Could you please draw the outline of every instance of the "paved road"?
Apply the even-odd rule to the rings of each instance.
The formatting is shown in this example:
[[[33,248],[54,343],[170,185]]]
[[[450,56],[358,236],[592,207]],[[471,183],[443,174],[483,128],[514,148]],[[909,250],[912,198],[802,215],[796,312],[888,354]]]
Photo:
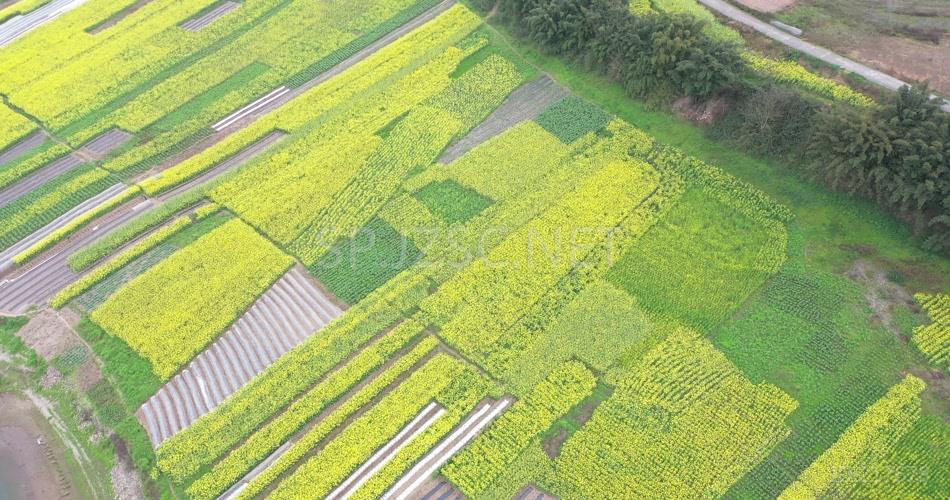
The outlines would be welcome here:
[[[889,89],[897,91],[908,83],[884,73],[834,53],[826,49],[804,41],[761,20],[722,0],[697,0],[702,4],[728,18],[746,25],[765,35],[801,52],[808,54],[829,64],[859,75],[870,81]],[[950,112],[950,102],[946,102],[942,107],[945,111]]]

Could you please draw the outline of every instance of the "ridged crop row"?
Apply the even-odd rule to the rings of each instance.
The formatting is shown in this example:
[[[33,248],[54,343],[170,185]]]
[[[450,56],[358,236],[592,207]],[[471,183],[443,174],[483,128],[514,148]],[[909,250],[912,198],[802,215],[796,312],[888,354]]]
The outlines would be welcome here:
[[[829,448],[802,473],[797,480],[782,493],[780,499],[816,499],[833,492],[844,497],[850,496],[848,490],[859,484],[868,466],[878,460],[894,446],[900,438],[910,430],[921,415],[921,394],[925,388],[924,382],[913,375],[907,375],[901,382],[891,388],[886,395],[872,405],[843,433],[835,444]]]
[[[323,380],[301,396],[284,411],[251,436],[243,443],[220,460],[206,473],[188,487],[187,492],[194,498],[215,498],[260,462],[334,402],[394,355],[422,331],[424,326],[408,319],[382,339],[368,347],[331,373]],[[375,386],[386,386],[384,381],[393,379],[413,365],[436,345],[431,338],[424,341],[408,355],[402,358],[371,383]],[[353,406],[348,400],[344,405]],[[209,456],[207,462],[216,457]],[[371,394],[372,388],[364,393]],[[220,449],[215,445],[210,449]],[[334,414],[341,414],[339,409]]]
[[[524,399],[517,402],[486,430],[442,468],[442,473],[468,497],[476,497],[487,489],[497,477],[510,466],[530,442],[569,410],[590,394],[596,384],[596,378],[582,363],[568,362],[555,369]]]
[[[69,221],[68,223],[59,228],[14,257],[14,263],[21,265],[39,255],[80,230],[94,220],[110,212],[119,206],[131,200],[140,194],[140,190],[136,185],[125,189],[121,192]]]
[[[914,296],[926,311],[931,321],[929,325],[918,326],[914,330],[913,341],[934,365],[944,369],[950,368],[950,294],[918,294]]]
[[[108,172],[98,168],[88,166],[75,168],[12,202],[0,209],[0,250],[9,247],[90,197],[105,190],[114,180]]]
[[[163,443],[157,451],[158,467],[178,481],[183,481],[239,443],[316,384],[335,366],[364,345],[377,334],[397,321],[424,296],[426,281],[419,276],[407,271],[350,309],[321,332],[287,353],[218,407]]]
[[[451,385],[454,379],[464,372],[464,363],[446,354],[438,354],[415,372],[377,403],[344,428],[341,432],[277,486],[270,497],[276,499],[319,498],[326,496],[330,491],[391,438],[443,390]]]
[[[155,247],[194,222],[218,211],[219,207],[215,204],[209,204],[195,210],[194,215],[186,215],[179,217],[104,263],[64,289],[50,301],[51,306],[58,308],[80,295],[118,270]]]
[[[101,259],[111,254],[126,244],[150,230],[167,221],[176,213],[190,206],[197,204],[205,197],[206,191],[202,188],[196,188],[177,196],[155,208],[151,209],[91,244],[69,256],[68,262],[71,269],[77,272],[87,269]]]
[[[151,363],[154,373],[166,381],[229,325],[292,264],[292,260],[241,221],[235,220],[227,223],[171,256],[124,286],[105,303],[92,313],[91,318],[111,334],[120,338]]]

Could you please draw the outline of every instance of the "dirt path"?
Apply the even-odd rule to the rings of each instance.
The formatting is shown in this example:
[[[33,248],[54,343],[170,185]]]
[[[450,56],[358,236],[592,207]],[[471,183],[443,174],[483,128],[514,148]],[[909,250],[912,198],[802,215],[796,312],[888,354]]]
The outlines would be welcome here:
[[[791,6],[799,0],[736,0],[737,3],[760,12],[769,13],[773,13],[778,12]]]
[[[62,498],[78,498],[77,491],[65,467],[65,458],[61,450],[54,447],[58,440],[54,431],[41,413],[29,399],[14,393],[1,393],[0,398],[0,496],[8,492],[14,499],[27,498],[45,499]]]
[[[800,39],[765,22],[758,19],[753,16],[722,0],[697,0],[702,4],[723,16],[748,26],[766,36],[782,43],[794,49],[821,60],[831,65],[859,75],[876,84],[895,91],[909,84],[899,79]],[[950,102],[945,102],[941,108],[950,113]]]

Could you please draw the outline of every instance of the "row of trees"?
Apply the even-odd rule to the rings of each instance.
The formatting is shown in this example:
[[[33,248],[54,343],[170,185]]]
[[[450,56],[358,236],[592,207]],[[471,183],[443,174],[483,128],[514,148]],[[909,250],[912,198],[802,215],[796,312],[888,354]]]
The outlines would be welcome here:
[[[626,0],[501,0],[498,4],[499,14],[513,25],[520,33],[537,43],[543,50],[575,59],[591,67],[599,68],[625,85],[629,92],[638,95],[660,91],[705,98],[736,85],[742,72],[743,63],[734,45],[713,39],[703,33],[703,23],[689,16],[652,15],[639,17],[630,14]]]
[[[892,102],[870,109],[857,109],[845,103],[831,103],[796,90],[751,78],[735,44],[711,38],[703,32],[704,23],[690,16],[659,13],[636,17],[629,12],[627,0],[472,0],[486,9],[497,8],[498,15],[518,33],[534,42],[543,50],[600,70],[623,85],[631,95],[689,96],[700,99],[726,95],[736,102],[734,109],[713,128],[720,136],[757,153],[780,158],[834,189],[867,197],[909,222],[927,249],[950,253],[950,118],[932,101],[926,88],[903,89]]]

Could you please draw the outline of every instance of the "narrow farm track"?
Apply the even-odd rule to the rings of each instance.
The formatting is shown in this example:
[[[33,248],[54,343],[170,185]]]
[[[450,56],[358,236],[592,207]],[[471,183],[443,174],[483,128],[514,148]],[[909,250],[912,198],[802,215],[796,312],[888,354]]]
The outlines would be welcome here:
[[[447,148],[438,161],[444,164],[450,163],[461,157],[470,150],[522,122],[536,118],[550,105],[567,96],[569,92],[548,76],[544,76],[518,88],[496,109],[481,123],[470,131],[467,135]]]
[[[783,44],[793,49],[823,61],[831,65],[859,75],[864,78],[876,84],[891,90],[896,91],[909,84],[897,78],[842,56],[822,47],[809,43],[786,32],[747,13],[723,0],[697,0],[703,5],[723,16],[750,27],[758,32]],[[950,112],[950,101],[944,100],[941,107],[945,112]]]
[[[192,360],[184,370],[169,381],[137,411],[136,415],[147,431],[155,447],[213,409],[285,353],[298,345],[340,315],[342,311],[327,294],[311,281],[305,271],[295,267],[290,270],[256,301],[232,326],[204,351]]]
[[[106,156],[114,150],[127,142],[132,136],[124,131],[113,129],[84,144],[77,153],[69,154],[32,173],[0,192],[0,207],[15,201],[19,198],[58,176],[67,172],[89,160],[97,160]]]
[[[213,23],[217,20],[241,6],[241,4],[233,1],[227,1],[207,13],[196,18],[188,21],[182,24],[181,28],[194,32],[202,30]]]
[[[0,26],[0,49],[33,30],[54,19],[68,12],[77,8],[86,2],[86,0],[54,0],[24,15],[11,18]]]
[[[445,409],[433,401],[424,409],[394,437],[373,455],[334,490],[329,494],[327,498],[340,499],[346,499],[353,495],[362,485],[387,464],[406,446],[412,442],[416,437],[430,427],[447,411]]]
[[[445,464],[456,453],[499,416],[512,403],[508,398],[496,401],[487,401],[476,408],[463,422],[398,480],[382,498],[386,500],[405,500],[411,498],[418,498],[420,491],[425,489],[425,484],[441,466]],[[444,481],[429,490],[423,498],[465,498],[447,483]],[[453,491],[457,496],[452,496]]]
[[[0,167],[8,163],[13,162],[44,143],[48,137],[44,131],[40,130],[32,134],[21,140],[16,144],[1,153],[0,154]]]
[[[83,231],[57,246],[45,256],[40,257],[38,262],[31,267],[18,271],[9,278],[0,282],[0,314],[17,315],[23,314],[31,308],[43,305],[61,289],[78,279],[81,275],[74,272],[68,265],[68,257],[75,251],[87,245],[133,218],[142,211],[147,204],[141,204],[112,212],[107,217],[102,219],[93,227]]]

